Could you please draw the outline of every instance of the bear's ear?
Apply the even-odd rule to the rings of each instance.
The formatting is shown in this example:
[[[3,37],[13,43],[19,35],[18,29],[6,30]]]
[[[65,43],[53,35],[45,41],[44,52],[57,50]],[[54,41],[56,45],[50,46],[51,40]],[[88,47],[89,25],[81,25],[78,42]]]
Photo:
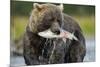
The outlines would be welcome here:
[[[61,4],[57,6],[59,7],[62,12],[64,8],[63,9],[63,4]]]
[[[40,10],[42,9],[42,5],[37,3],[33,3],[33,8]]]

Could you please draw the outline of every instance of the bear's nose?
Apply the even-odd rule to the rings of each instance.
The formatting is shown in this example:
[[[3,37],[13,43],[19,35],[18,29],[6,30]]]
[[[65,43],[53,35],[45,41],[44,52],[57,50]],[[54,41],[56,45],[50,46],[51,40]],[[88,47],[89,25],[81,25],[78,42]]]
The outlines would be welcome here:
[[[60,28],[58,23],[56,22],[52,24],[51,29],[52,32],[58,35],[60,34]]]
[[[53,31],[52,32],[58,35],[60,34],[60,30],[58,29],[56,29]]]
[[[51,30],[54,34],[59,35],[60,33],[60,29],[56,27],[52,28],[51,29]]]

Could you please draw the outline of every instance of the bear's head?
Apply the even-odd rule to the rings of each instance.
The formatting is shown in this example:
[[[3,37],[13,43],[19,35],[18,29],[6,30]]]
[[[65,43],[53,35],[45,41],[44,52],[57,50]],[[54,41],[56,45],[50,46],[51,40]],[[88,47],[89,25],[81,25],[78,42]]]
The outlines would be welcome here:
[[[39,35],[40,36],[44,37],[45,38],[60,38],[58,37],[62,38],[66,38],[73,39],[73,37],[76,41],[78,39],[71,33],[62,29],[62,25],[64,25],[63,18],[64,20],[63,11],[62,13],[63,9],[63,5],[61,4],[62,5],[47,4],[42,4],[34,3],[33,6],[34,7],[31,14],[29,24],[30,31],[34,33]]]
[[[30,30],[35,33],[41,32],[46,30],[49,29],[54,33],[56,34],[60,34],[60,30],[59,30],[61,26],[62,22],[62,14],[63,6],[61,5],[47,4],[42,4],[34,3],[33,5],[33,9],[30,17],[29,26]]]

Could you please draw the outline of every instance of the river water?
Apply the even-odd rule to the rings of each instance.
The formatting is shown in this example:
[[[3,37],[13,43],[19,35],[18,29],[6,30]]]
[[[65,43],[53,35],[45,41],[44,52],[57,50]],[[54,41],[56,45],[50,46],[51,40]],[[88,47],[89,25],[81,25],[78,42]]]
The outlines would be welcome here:
[[[95,60],[95,39],[93,38],[89,39],[87,39],[86,42],[86,48],[87,52],[86,50],[86,55],[84,59],[84,62],[94,62]],[[11,56],[10,61],[10,65],[13,66],[20,66],[21,64],[21,66],[25,65],[24,58],[21,56]]]

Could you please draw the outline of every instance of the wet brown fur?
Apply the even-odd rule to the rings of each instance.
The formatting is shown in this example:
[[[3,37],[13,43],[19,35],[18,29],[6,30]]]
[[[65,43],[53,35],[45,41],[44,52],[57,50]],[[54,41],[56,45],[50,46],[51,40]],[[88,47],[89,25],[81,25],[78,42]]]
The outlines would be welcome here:
[[[37,9],[35,6],[34,9],[32,11],[29,21],[28,26],[27,24],[26,31],[24,37],[24,55],[25,63],[28,65],[46,64],[48,64],[49,60],[50,52],[52,51],[53,43],[51,45],[49,41],[46,46],[47,47],[43,47],[45,46],[46,38],[45,38],[38,36],[38,32],[44,31],[45,30],[49,28],[52,29],[50,28],[55,28],[55,24],[55,23],[59,25],[57,26],[56,27],[61,27],[62,21],[61,11],[63,11],[55,5],[51,4],[44,4],[40,7],[42,8]],[[50,64],[61,63],[66,63],[79,62],[83,62],[84,57],[86,52],[85,41],[85,39],[82,33],[81,29],[75,20],[71,17],[63,13],[63,19],[64,17],[63,22],[64,22],[63,29],[72,33],[74,33],[74,34],[78,39],[78,41],[72,40],[67,39],[66,44],[66,46],[61,39],[57,39],[56,41],[57,45],[55,49],[55,51],[51,61]],[[44,54],[42,56],[42,50],[44,50]],[[52,38],[51,41],[54,41]],[[54,31],[54,29],[51,30]],[[50,42],[50,39],[49,40]]]

